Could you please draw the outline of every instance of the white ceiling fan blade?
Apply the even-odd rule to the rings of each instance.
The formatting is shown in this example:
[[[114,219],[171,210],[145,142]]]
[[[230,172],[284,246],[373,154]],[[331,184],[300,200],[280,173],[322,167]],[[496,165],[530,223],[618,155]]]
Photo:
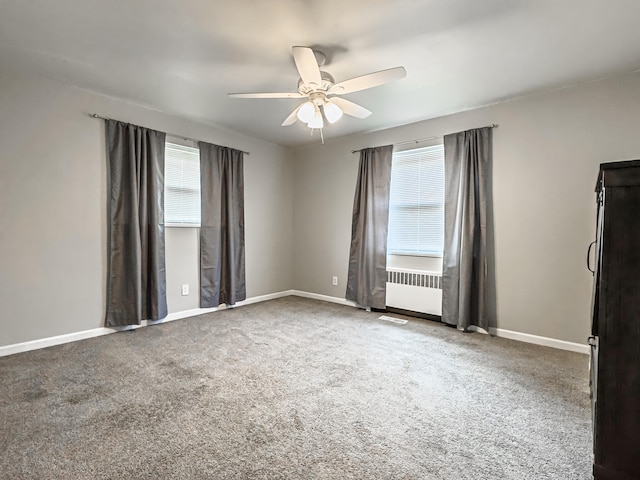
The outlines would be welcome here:
[[[369,116],[372,112],[361,106],[355,103],[350,101],[343,98],[335,97],[331,98],[327,101],[336,105],[346,114],[354,117],[361,118],[365,118]]]
[[[336,84],[328,90],[328,94],[346,94],[359,91],[388,83],[406,77],[406,70],[402,67],[396,67],[394,68],[388,69],[353,78]]]
[[[281,125],[282,126],[288,126],[296,122],[297,120],[297,114],[300,109],[305,103],[302,103],[302,104],[295,108],[289,116],[285,119]]]
[[[280,98],[306,98],[298,92],[294,93],[228,93],[227,96],[235,98],[261,98],[265,99]]]
[[[300,76],[305,84],[310,84],[321,85],[322,81],[319,67],[315,56],[311,48],[298,46],[292,47],[294,60]]]

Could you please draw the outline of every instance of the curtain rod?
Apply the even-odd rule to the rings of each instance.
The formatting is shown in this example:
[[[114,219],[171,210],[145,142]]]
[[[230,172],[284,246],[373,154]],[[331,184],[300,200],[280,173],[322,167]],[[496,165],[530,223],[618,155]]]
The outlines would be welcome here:
[[[197,143],[200,141],[195,139],[183,136],[170,133],[166,133],[166,135],[167,135],[185,140],[192,141]],[[115,120],[109,118],[104,117],[97,114],[88,114],[90,117],[95,118],[106,120]],[[251,152],[241,151],[243,154],[250,155],[250,153]],[[229,147],[224,147],[227,148],[231,148]],[[129,122],[125,122],[123,123],[127,123]]]
[[[419,143],[427,141],[434,140],[440,138],[441,138],[445,135],[442,135],[438,136],[434,136],[420,139],[405,141],[391,144],[394,146],[404,145],[406,144]],[[490,124],[484,127],[477,127],[480,128],[495,128],[499,126],[498,124]],[[353,153],[359,152],[365,148],[361,149],[353,150],[350,152]]]

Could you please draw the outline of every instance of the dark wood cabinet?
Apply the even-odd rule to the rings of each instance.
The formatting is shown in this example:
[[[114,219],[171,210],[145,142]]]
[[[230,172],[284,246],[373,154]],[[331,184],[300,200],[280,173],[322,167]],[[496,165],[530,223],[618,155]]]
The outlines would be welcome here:
[[[598,204],[597,235],[595,246],[594,284],[592,304],[592,332],[591,383],[594,425],[594,479],[599,480],[640,480],[640,160],[601,164],[596,189]]]

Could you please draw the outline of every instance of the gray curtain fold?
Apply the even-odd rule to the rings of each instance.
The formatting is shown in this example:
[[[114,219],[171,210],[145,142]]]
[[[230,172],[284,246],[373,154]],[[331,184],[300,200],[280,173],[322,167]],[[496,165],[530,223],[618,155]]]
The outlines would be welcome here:
[[[345,298],[363,306],[384,309],[386,305],[386,258],[390,185],[393,145],[361,150],[358,178],[354,199],[352,225],[352,232],[346,293]]]
[[[491,143],[491,127],[485,127],[444,136],[445,162],[445,210],[444,229],[442,321],[463,330],[473,325],[488,329],[489,323],[487,312],[487,205],[489,178],[492,160]]]
[[[106,315],[105,324],[110,327],[140,324],[141,320],[157,320],[167,316],[166,290],[164,211],[164,181],[165,133],[113,120],[106,120],[106,141],[109,183],[109,203],[108,207],[109,227],[107,295]]]
[[[222,304],[231,305],[246,299],[245,272],[244,190],[243,175],[243,152],[233,149],[199,142],[200,156],[201,188],[200,268],[200,307],[205,308],[216,307]]]

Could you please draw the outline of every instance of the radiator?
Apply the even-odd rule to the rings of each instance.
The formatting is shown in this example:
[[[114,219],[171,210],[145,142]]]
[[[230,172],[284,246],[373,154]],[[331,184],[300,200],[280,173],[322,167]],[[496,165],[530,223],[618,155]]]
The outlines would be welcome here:
[[[386,303],[387,306],[407,310],[441,316],[442,311],[442,282],[441,273],[395,268],[387,268]]]

